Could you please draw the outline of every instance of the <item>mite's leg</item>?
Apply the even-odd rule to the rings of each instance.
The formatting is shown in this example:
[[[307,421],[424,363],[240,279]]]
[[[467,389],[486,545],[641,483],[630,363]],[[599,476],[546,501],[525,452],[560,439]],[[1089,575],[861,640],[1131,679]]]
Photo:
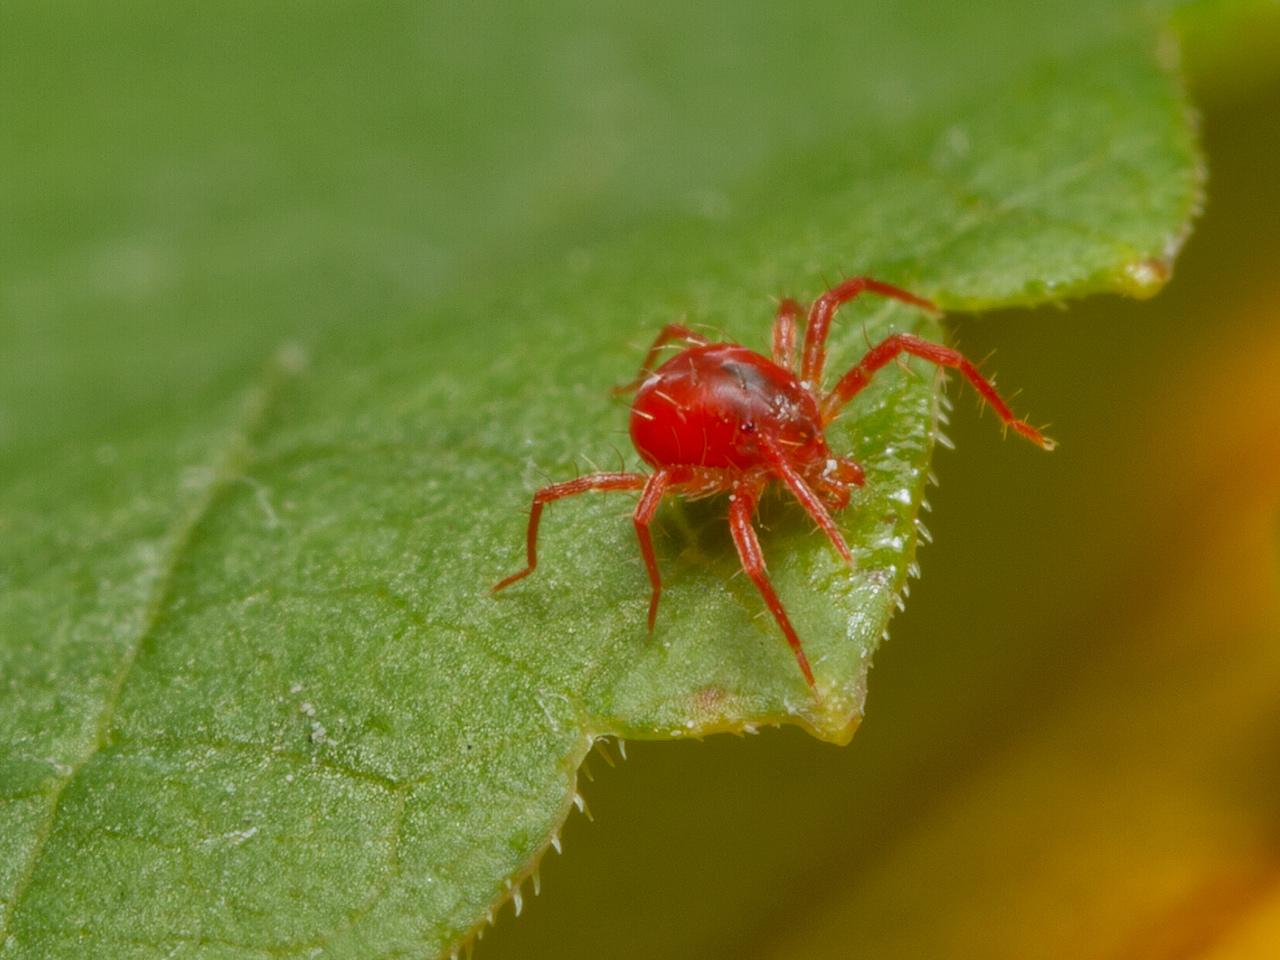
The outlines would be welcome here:
[[[496,592],[529,575],[536,567],[536,553],[537,537],[541,514],[545,504],[566,497],[590,491],[636,490],[644,488],[649,479],[645,474],[616,472],[592,474],[570,481],[547,485],[534,493],[527,531],[527,567],[497,583],[491,590]]]
[[[855,565],[853,557],[848,546],[827,509],[820,499],[778,450],[771,445],[768,445],[772,467],[800,503],[829,539],[842,559],[851,567]]]
[[[938,310],[931,302],[899,288],[867,277],[856,277],[845,281],[823,294],[811,306],[806,326],[802,362],[801,379],[811,385],[815,391],[820,390],[825,364],[825,344],[833,316],[840,306],[867,291],[898,300],[936,314]]]
[[[648,351],[642,363],[637,377],[631,382],[614,388],[613,392],[618,395],[636,390],[653,370],[656,357],[664,346],[673,341],[682,340],[694,345],[704,345],[710,342],[705,336],[681,324],[667,324],[661,330]]]
[[[802,308],[795,300],[787,298],[781,301],[776,312],[772,333],[772,358],[775,363],[788,370],[793,369],[797,321]]]
[[[665,472],[659,471],[649,477],[634,514],[634,523],[641,550],[652,588],[651,600],[648,615],[648,628],[651,633],[654,628],[661,591],[661,581],[650,533],[649,525],[670,483],[669,475]]]
[[[786,613],[769,580],[757,537],[752,527],[752,521],[758,496],[758,485],[745,483],[735,487],[730,506],[729,517],[731,531],[744,570],[757,588],[782,631],[795,656],[806,681],[812,689],[815,684],[813,674],[798,637]]]
[[[1003,422],[1018,433],[1047,450],[1053,449],[1054,443],[1024,421],[1017,419],[993,386],[963,354],[951,348],[907,334],[894,334],[877,344],[852,368],[843,376],[836,386],[822,401],[821,412],[824,425],[834,419],[839,410],[869,382],[875,372],[890,362],[901,353],[908,353],[944,367],[959,370],[992,407]]]

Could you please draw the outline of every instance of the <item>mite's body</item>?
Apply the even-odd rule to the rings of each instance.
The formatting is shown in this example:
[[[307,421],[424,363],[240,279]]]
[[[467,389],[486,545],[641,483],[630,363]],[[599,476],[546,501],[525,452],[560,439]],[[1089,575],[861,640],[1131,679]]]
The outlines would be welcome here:
[[[1008,426],[1049,450],[1053,444],[1014,414],[969,360],[955,350],[906,334],[895,334],[878,343],[827,392],[821,391],[827,331],[837,306],[868,290],[932,311],[930,302],[871,278],[858,277],[840,284],[815,301],[807,317],[803,351],[798,364],[794,355],[799,306],[789,299],[780,305],[773,329],[772,359],[736,344],[713,343],[687,327],[669,324],[659,334],[642,365],[639,378],[621,391],[635,390],[630,427],[633,444],[654,473],[600,473],[545,487],[535,492],[527,533],[527,567],[495,585],[497,591],[530,574],[536,566],[536,538],[544,504],[588,490],[642,490],[633,519],[652,587],[648,623],[652,630],[662,588],[648,527],[663,496],[672,492],[694,495],[730,491],[730,528],[742,563],[783,632],[809,685],[814,686],[814,676],[794,629],[770,583],[751,521],[762,489],[774,479],[783,483],[804,507],[848,564],[853,556],[830,515],[848,505],[852,488],[865,482],[859,465],[830,451],[823,432],[845,404],[866,385],[875,372],[903,352],[961,371]],[[686,348],[654,370],[659,351],[670,342],[685,342]]]
[[[848,484],[862,482],[862,471],[853,463],[832,453],[825,440],[821,413],[815,395],[789,370],[740,345],[715,343],[690,347],[669,360],[641,383],[632,407],[630,430],[633,443],[643,459],[657,469],[678,470],[683,467],[714,472],[735,470],[742,476],[775,472],[785,463],[837,509],[848,501]]]

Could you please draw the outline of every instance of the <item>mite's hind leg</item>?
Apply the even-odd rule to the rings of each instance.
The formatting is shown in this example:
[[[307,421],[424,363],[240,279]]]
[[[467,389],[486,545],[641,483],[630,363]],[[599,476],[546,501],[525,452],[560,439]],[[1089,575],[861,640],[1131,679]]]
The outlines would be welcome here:
[[[788,298],[779,303],[772,331],[772,360],[778,365],[788,370],[793,370],[798,318],[803,309],[795,300]]]
[[[537,537],[542,510],[545,504],[570,496],[591,491],[637,490],[645,487],[650,478],[643,474],[616,472],[592,474],[573,480],[545,486],[536,491],[533,497],[527,531],[527,567],[496,583],[492,589],[496,592],[529,575],[536,567]]]
[[[801,379],[810,384],[815,391],[820,390],[824,372],[826,340],[833,317],[838,308],[864,292],[871,292],[915,306],[936,315],[940,313],[934,304],[903,289],[864,276],[849,279],[827,291],[811,305],[806,325],[801,371]]]
[[[813,674],[799,639],[768,577],[758,539],[751,524],[759,494],[759,484],[743,483],[734,488],[729,514],[730,528],[744,570],[755,585],[782,631],[809,686],[814,688],[815,682]]]
[[[670,477],[665,471],[659,471],[649,477],[635,511],[633,519],[642,554],[650,581],[652,590],[647,622],[649,631],[653,632],[661,591],[661,581],[651,537],[649,526],[655,513],[670,484]]]
[[[629,383],[613,388],[614,394],[624,394],[638,389],[654,368],[654,361],[662,348],[673,341],[682,340],[693,345],[705,345],[710,341],[701,334],[684,325],[672,323],[663,327],[649,349],[642,363],[637,377]]]

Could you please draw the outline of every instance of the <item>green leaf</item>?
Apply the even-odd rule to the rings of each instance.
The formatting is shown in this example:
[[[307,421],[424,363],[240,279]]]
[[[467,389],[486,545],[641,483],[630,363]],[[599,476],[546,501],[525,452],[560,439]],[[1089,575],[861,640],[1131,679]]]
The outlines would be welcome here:
[[[736,562],[719,499],[664,507],[657,543],[667,586],[655,635],[644,632],[647,591],[623,497],[586,497],[548,510],[538,574],[496,599],[487,586],[519,565],[529,491],[594,464],[635,463],[610,386],[626,380],[657,326],[679,316],[763,348],[775,295],[811,297],[848,272],[870,272],[960,309],[1039,302],[1108,289],[1148,295],[1163,282],[1198,199],[1198,156],[1159,23],[1112,4],[813,4],[810,8],[612,10],[568,2],[478,15],[460,6],[332,5],[303,18],[253,5],[10,8],[0,42],[0,89],[5,89],[0,450],[0,940],[6,957],[398,956],[450,951],[520,886],[572,807],[576,769],[597,737],[681,737],[787,721],[842,743],[859,723],[868,664],[911,569],[942,381],[920,365],[886,371],[830,435],[868,469],[867,491],[839,519],[860,563],[850,577],[795,506],[774,497],[760,514],[769,568],[819,674],[816,699]],[[941,340],[940,325],[908,310],[878,304],[845,311],[831,341],[836,366],[893,328]]]

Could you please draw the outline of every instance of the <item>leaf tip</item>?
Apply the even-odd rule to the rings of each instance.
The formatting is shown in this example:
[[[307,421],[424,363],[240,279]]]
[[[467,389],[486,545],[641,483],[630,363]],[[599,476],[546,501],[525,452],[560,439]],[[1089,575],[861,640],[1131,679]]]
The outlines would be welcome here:
[[[1164,286],[1170,278],[1172,269],[1170,260],[1158,257],[1150,257],[1126,262],[1117,273],[1117,285],[1123,294],[1139,299],[1148,299],[1156,295]]]

